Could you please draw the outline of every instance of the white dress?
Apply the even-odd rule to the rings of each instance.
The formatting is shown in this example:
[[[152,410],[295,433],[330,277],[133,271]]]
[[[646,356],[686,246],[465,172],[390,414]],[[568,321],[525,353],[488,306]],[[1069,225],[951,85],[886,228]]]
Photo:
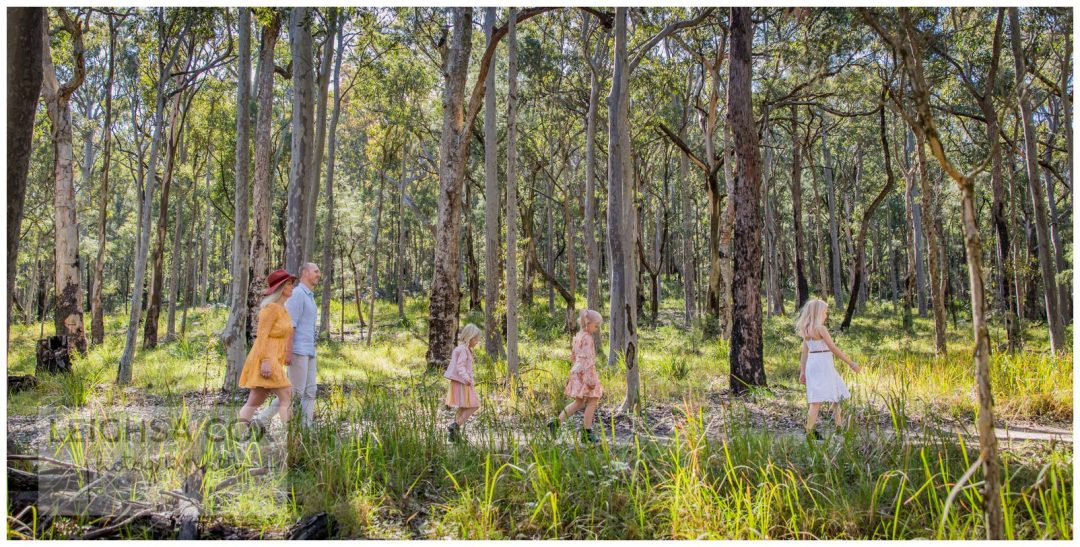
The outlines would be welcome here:
[[[806,342],[809,351],[806,366],[806,380],[807,398],[809,403],[838,402],[851,397],[848,389],[839,374],[835,369],[833,355],[823,340],[808,340]]]

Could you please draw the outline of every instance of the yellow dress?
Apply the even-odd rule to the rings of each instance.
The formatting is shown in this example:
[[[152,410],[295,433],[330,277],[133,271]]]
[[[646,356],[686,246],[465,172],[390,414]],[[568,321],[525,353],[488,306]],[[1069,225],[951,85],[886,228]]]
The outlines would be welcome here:
[[[293,335],[293,329],[288,311],[280,304],[275,302],[267,305],[259,313],[256,339],[245,361],[239,381],[239,386],[245,388],[262,388],[273,389],[290,387],[291,384],[284,369],[285,363],[287,341]],[[267,379],[260,374],[261,363],[265,360],[270,361],[271,373]]]

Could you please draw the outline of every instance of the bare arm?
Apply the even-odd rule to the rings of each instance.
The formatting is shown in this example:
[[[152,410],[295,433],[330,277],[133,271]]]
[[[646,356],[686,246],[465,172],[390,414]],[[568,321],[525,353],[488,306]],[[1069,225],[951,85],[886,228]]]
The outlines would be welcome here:
[[[850,367],[857,372],[860,367],[837,346],[834,343],[827,329],[821,327],[819,334],[830,350]]]
[[[808,354],[808,346],[805,340],[804,340],[801,346],[800,357],[800,383],[805,384],[806,380],[806,366]]]

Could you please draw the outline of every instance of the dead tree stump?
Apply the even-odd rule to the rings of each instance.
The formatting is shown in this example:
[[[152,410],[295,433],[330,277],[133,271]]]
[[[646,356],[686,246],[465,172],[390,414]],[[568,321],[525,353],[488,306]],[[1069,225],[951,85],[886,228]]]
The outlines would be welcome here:
[[[36,352],[36,373],[39,375],[43,373],[48,373],[50,374],[71,372],[72,368],[69,352],[69,347],[66,336],[52,336],[38,340]]]

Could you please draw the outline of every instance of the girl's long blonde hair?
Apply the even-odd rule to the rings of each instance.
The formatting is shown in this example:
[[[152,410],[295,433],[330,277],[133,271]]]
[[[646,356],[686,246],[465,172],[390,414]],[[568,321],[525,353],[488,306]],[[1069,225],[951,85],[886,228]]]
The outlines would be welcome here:
[[[465,325],[460,332],[458,337],[459,343],[467,345],[472,339],[480,336],[482,332],[480,328],[475,325],[470,323]]]
[[[819,299],[810,299],[803,306],[795,323],[795,333],[804,339],[811,338],[819,329],[824,327],[825,319],[825,313],[828,307],[827,303]]]
[[[577,322],[580,330],[584,331],[588,323],[595,323],[600,324],[603,320],[602,315],[595,310],[583,309],[579,311]]]

